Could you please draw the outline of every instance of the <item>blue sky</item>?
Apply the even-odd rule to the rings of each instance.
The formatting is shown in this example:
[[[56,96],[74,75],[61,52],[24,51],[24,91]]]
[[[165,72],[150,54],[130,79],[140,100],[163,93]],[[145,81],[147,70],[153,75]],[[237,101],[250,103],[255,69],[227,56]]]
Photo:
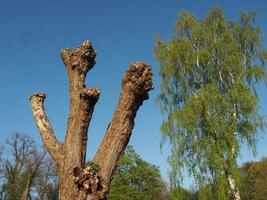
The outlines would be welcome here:
[[[252,0],[248,1],[234,0],[214,1],[200,0],[137,0],[133,1],[119,0],[100,0],[96,1],[84,0],[69,1],[37,0],[0,0],[0,71],[0,126],[1,144],[15,131],[21,132],[30,135],[41,145],[41,141],[33,120],[28,97],[35,92],[42,91],[47,94],[46,103],[46,110],[55,132],[60,141],[64,138],[69,105],[67,73],[59,55],[62,48],[79,46],[84,40],[91,40],[97,53],[96,66],[89,73],[86,81],[88,86],[96,86],[101,88],[101,96],[96,106],[89,130],[88,153],[88,159],[95,153],[114,111],[120,92],[121,80],[129,64],[135,61],[142,60],[152,65],[154,73],[154,82],[155,88],[150,95],[150,100],[146,101],[139,111],[136,120],[136,125],[130,142],[143,159],[160,166],[162,176],[167,177],[168,165],[166,160],[169,153],[169,146],[167,144],[160,153],[160,126],[162,118],[155,101],[160,85],[159,69],[153,55],[154,37],[159,35],[166,39],[171,38],[171,31],[180,10],[187,10],[193,12],[199,17],[203,17],[211,6],[218,6],[222,7],[227,18],[237,19],[241,9],[244,5],[251,10],[259,10],[258,23],[262,28],[264,33],[264,46],[267,47],[267,16],[266,12],[267,4],[265,0]],[[267,137],[263,133],[259,140],[258,151],[258,156],[254,158],[247,148],[242,148],[242,157],[239,162],[244,162],[248,160],[260,158],[267,155]],[[266,105],[267,99],[266,88],[259,86],[260,106],[260,112],[267,116],[267,109]]]

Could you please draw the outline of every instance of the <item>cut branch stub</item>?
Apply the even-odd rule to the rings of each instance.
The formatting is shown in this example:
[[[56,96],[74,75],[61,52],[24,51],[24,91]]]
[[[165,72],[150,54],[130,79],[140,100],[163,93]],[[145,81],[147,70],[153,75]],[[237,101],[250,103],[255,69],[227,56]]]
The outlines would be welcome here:
[[[36,93],[29,97],[30,102],[33,103],[35,103],[33,104],[37,106],[35,107],[39,107],[42,106],[46,97],[46,94],[41,92],[37,93]]]
[[[61,55],[62,59],[66,66],[69,72],[75,69],[76,69],[77,72],[81,73],[85,73],[85,74],[94,66],[95,62],[96,53],[94,50],[92,45],[90,41],[87,40],[79,47],[72,49],[70,49],[66,48],[61,51]]]
[[[100,95],[100,89],[98,88],[85,88],[83,92],[80,95],[80,97],[84,99],[85,101],[89,101],[92,105],[93,103],[95,104],[97,102]]]
[[[98,100],[100,95],[100,89],[98,88],[85,88],[83,92],[81,92],[80,97],[81,100],[80,103],[81,104],[79,108],[80,110],[80,118],[81,116],[81,115],[85,115],[85,118],[87,118],[86,123],[88,123],[89,118],[91,118],[94,107]]]
[[[127,87],[124,89],[128,89],[131,92],[133,92],[140,97],[143,97],[143,100],[148,99],[148,92],[153,89],[152,76],[152,70],[150,66],[151,65],[146,64],[143,62],[138,61],[138,62],[133,63],[128,70],[125,75],[122,84],[123,86],[121,87]]]

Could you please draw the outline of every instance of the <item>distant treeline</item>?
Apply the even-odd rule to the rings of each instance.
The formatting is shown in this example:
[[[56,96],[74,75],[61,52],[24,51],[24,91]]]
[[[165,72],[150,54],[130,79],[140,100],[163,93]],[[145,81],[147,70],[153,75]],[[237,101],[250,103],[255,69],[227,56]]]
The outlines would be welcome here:
[[[0,200],[58,200],[58,190],[59,180],[56,173],[56,169],[54,163],[46,151],[42,147],[38,147],[34,141],[28,136],[18,133],[14,133],[7,141],[1,145],[0,154]],[[120,161],[113,179],[109,196],[110,200],[191,200],[197,200],[201,191],[194,189],[189,190],[179,187],[173,188],[161,178],[159,168],[143,160],[135,151],[132,146],[128,146],[124,156]],[[241,179],[239,184],[241,196],[243,200],[267,200],[267,158],[263,158],[260,162],[246,162],[239,170]],[[211,194],[209,198],[209,191],[212,186],[208,186],[204,189],[208,200],[213,200]]]

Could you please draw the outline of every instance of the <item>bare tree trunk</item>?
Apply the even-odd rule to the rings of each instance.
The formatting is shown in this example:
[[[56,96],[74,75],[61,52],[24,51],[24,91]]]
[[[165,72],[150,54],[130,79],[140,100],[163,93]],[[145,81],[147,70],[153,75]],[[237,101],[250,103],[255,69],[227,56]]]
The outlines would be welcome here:
[[[87,143],[87,132],[95,105],[98,100],[100,93],[99,88],[85,88],[85,80],[87,72],[94,66],[96,54],[90,42],[86,40],[80,47],[73,49],[62,49],[61,56],[68,71],[70,87],[70,111],[67,126],[65,140],[62,144],[56,139],[44,109],[44,100],[46,96],[44,93],[36,93],[30,97],[34,119],[39,130],[43,141],[46,148],[51,155],[57,166],[57,170],[60,180],[60,192],[59,196],[60,200],[103,200],[107,199],[110,181],[115,170],[119,159],[123,154],[128,143],[134,126],[134,119],[139,108],[142,104],[144,100],[148,99],[148,92],[153,88],[151,67],[143,62],[137,62],[131,65],[123,78],[121,93],[117,107],[100,146],[92,162],[101,169],[97,170],[92,167],[85,167]]]
[[[24,189],[21,197],[20,200],[27,200],[29,196],[30,192],[30,189],[32,185],[33,181],[37,174],[41,164],[42,164],[45,154],[45,152],[42,153],[44,154],[39,154],[36,152],[32,152],[33,156],[32,160],[26,161],[25,159],[25,165],[27,165],[26,177]]]
[[[231,190],[230,193],[231,191],[232,199],[235,200],[241,200],[239,189],[234,178],[233,177],[231,173],[227,173],[227,177],[229,186]],[[233,134],[235,138],[237,134],[236,130],[237,116],[237,111],[236,104],[234,104],[233,107],[233,112],[232,116],[233,118],[233,122],[235,125],[233,130]],[[233,146],[232,145],[231,154],[232,154],[231,157],[233,157],[234,156],[236,152],[236,148]],[[233,85],[235,83],[233,79],[232,80]]]
[[[27,175],[26,182],[24,187],[26,187],[24,189],[21,197],[20,200],[27,200],[29,195],[31,184],[32,180],[31,179],[31,175],[29,172]]]
[[[229,186],[231,191],[230,190],[232,200],[241,200],[240,192],[235,180],[232,176],[232,174],[227,172],[226,174]],[[235,151],[235,149],[236,148],[232,147],[232,155],[234,155]]]

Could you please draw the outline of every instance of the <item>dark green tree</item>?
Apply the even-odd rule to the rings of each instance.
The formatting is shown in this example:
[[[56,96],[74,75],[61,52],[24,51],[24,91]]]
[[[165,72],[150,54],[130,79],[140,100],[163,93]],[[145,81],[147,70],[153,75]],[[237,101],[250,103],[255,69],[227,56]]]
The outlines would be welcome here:
[[[113,179],[111,183],[109,198],[109,200],[141,200],[139,199],[146,200],[159,200],[161,195],[162,189],[162,185],[160,173],[158,167],[154,166],[143,160],[140,157],[134,150],[132,146],[128,146],[126,150],[125,154],[119,163],[117,168]]]
[[[170,200],[193,200],[194,198],[193,199],[193,194],[189,191],[181,187],[176,187],[178,188],[171,188],[170,191]]]
[[[244,164],[241,168],[241,185],[240,190],[241,196],[243,200],[266,200],[267,198],[267,159],[266,157],[261,160],[262,161],[256,162],[249,162]]]
[[[162,186],[163,184],[162,190],[163,188],[162,195],[157,199],[160,200],[197,200],[195,196],[196,196],[195,192],[190,189],[191,190],[184,189],[186,188],[178,187],[170,187],[170,184],[163,181],[162,182]]]
[[[207,193],[211,193],[214,199],[240,199],[238,186],[239,178],[236,159],[240,152],[240,144],[245,142],[255,151],[257,134],[264,126],[263,118],[258,114],[258,100],[255,87],[258,83],[266,78],[265,69],[265,62],[267,58],[267,53],[263,48],[260,28],[255,22],[256,13],[243,11],[238,22],[226,19],[221,9],[213,7],[205,18],[199,19],[189,12],[181,12],[174,28],[172,38],[169,42],[165,42],[161,38],[157,38],[154,51],[160,66],[160,74],[162,78],[161,92],[159,96],[159,104],[166,118],[162,125],[163,142],[169,140],[172,147],[172,153],[169,158],[169,162],[172,167],[170,177],[173,184],[180,182],[182,168],[187,168],[200,188],[200,199],[207,199]]]

